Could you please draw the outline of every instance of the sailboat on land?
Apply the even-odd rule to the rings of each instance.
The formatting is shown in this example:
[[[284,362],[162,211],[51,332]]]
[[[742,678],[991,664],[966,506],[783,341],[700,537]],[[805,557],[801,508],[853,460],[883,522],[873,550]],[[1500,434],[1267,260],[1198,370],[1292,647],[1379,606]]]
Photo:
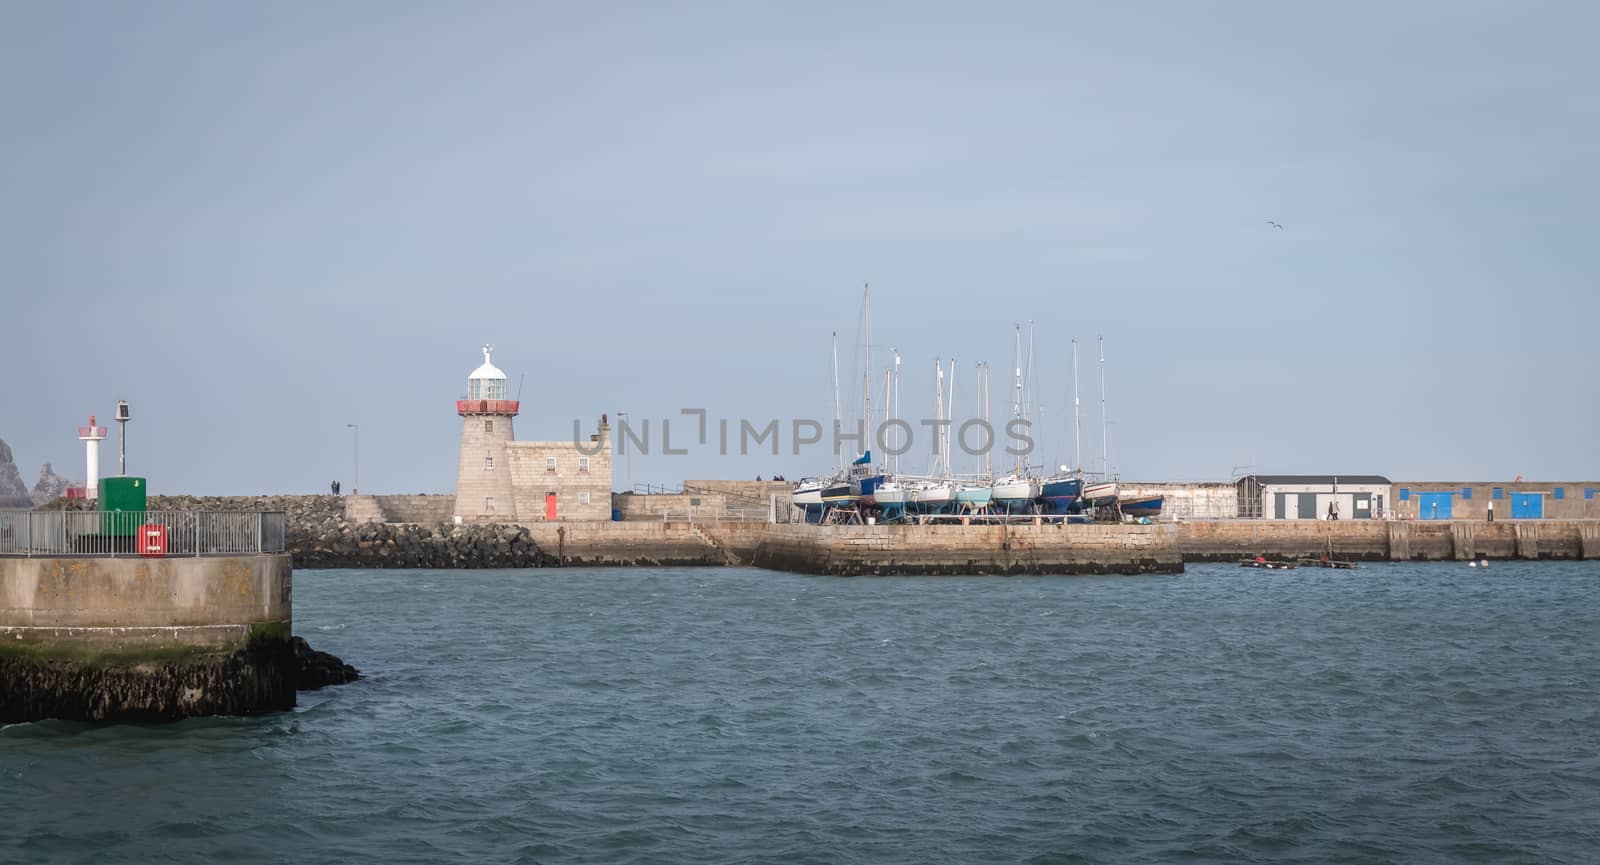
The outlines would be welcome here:
[[[1021,513],[1032,507],[1041,492],[1039,481],[1027,475],[1022,455],[1018,454],[1013,471],[1005,476],[995,480],[990,486],[992,504],[1010,513]],[[1016,348],[1014,372],[1014,387],[1013,420],[1027,421],[1027,399],[1024,393],[1023,364],[1021,351],[1020,322],[1016,326]],[[1030,357],[1032,350],[1032,337],[1030,329]]]
[[[1109,466],[1107,425],[1106,414],[1104,339],[1100,337],[1099,342],[1102,436],[1102,452],[1103,472],[1100,481],[1085,484],[1081,495],[1088,505],[1095,508],[1108,507],[1116,504],[1118,496],[1118,485],[1112,477]]]
[[[1060,465],[1058,473],[1045,479],[1041,485],[1041,503],[1044,513],[1052,515],[1066,515],[1077,511],[1083,498],[1084,486],[1081,465],[1081,423],[1079,415],[1081,405],[1078,390],[1077,339],[1072,340],[1073,364],[1074,446],[1075,467]]]
[[[806,478],[797,483],[791,497],[792,503],[803,511],[807,522],[820,522],[828,508],[853,504],[855,499],[851,497],[847,475],[841,455],[840,469],[830,477]],[[835,408],[835,426],[839,426],[841,413],[839,390],[837,338],[836,332],[833,336],[833,384]]]
[[[932,463],[930,467],[930,477],[906,481],[906,499],[909,509],[919,514],[934,515],[947,513],[954,504],[954,487],[950,480],[947,438],[947,431],[936,422],[932,448]],[[935,419],[942,420],[945,414],[944,372],[942,358],[935,358]]]

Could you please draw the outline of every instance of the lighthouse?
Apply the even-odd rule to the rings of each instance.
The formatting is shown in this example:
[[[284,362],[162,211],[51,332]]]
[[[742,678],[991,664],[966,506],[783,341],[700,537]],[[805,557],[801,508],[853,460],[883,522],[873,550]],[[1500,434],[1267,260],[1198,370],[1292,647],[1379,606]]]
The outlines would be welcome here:
[[[462,421],[462,428],[455,509],[455,518],[464,521],[514,521],[516,517],[512,480],[506,445],[514,440],[513,419],[518,413],[519,401],[507,399],[507,377],[492,361],[493,346],[486,345],[482,347],[483,363],[468,376],[466,398],[456,400],[456,410]]]
[[[86,452],[86,468],[85,497],[92,501],[98,499],[99,452],[99,442],[106,438],[106,428],[97,426],[95,416],[91,415],[88,427],[79,427],[79,439],[85,442]]]

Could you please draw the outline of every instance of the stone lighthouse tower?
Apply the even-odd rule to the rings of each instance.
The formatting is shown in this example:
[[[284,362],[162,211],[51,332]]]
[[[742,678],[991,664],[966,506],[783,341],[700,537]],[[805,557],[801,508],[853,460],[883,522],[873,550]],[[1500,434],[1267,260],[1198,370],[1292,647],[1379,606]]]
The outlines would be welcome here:
[[[458,414],[463,420],[454,516],[463,521],[516,521],[512,480],[506,445],[513,440],[513,418],[518,414],[519,402],[507,399],[507,380],[505,374],[492,363],[492,346],[483,346],[484,363],[469,375],[466,398],[456,402]]]

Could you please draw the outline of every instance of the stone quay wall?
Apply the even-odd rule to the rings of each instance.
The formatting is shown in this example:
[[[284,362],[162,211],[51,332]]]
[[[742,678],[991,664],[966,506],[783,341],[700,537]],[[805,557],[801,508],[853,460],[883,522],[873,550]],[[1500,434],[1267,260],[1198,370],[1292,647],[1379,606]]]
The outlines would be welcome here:
[[[1243,520],[1235,521],[1196,521],[1175,523],[1185,561],[1234,561],[1257,555],[1282,558],[1320,557],[1331,553],[1335,559],[1371,561],[1429,561],[1487,559],[1600,559],[1600,521],[1527,520],[1523,521],[1499,521]]]
[[[719,494],[651,494],[614,493],[611,497],[612,505],[623,521],[681,519],[690,514],[710,515],[724,513],[728,507],[726,496]]]
[[[356,523],[371,522],[413,523],[423,525],[430,525],[452,523],[455,510],[456,496],[449,494],[420,494],[416,495],[349,495],[343,497],[344,513],[347,520]]]
[[[845,526],[768,525],[754,552],[754,565],[770,569],[838,576],[877,575],[1010,574],[1133,574],[1182,572],[1183,566],[1174,525],[1122,525],[913,525]]]
[[[710,566],[742,563],[738,559],[730,557],[700,525],[684,522],[597,522],[539,523],[524,527],[553,566]]]

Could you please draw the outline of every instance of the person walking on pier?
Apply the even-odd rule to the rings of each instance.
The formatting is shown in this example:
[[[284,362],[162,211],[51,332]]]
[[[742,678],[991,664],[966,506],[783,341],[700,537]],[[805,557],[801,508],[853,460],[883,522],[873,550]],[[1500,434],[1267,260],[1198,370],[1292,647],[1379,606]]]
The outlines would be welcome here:
[[[331,483],[330,487],[332,495],[336,497],[340,495],[340,484],[336,479]]]

